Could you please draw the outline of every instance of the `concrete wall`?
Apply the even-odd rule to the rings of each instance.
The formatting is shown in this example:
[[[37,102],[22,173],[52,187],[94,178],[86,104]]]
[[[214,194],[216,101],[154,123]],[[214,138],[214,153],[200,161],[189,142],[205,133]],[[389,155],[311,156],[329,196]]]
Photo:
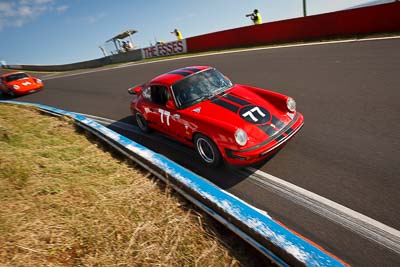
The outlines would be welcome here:
[[[126,53],[123,53],[110,56],[106,57],[110,60],[110,63],[106,63],[108,64],[123,63],[128,62],[141,60],[142,58],[142,54],[141,49],[137,49],[137,50],[130,51]]]

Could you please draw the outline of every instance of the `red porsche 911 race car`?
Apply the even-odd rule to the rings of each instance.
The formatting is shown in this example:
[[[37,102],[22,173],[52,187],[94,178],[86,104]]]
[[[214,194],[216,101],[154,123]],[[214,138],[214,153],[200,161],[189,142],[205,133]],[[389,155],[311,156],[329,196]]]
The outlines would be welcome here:
[[[161,75],[142,85],[129,88],[128,92],[137,96],[131,102],[131,112],[135,117],[138,125],[142,131],[147,132],[154,129],[164,133],[180,141],[185,144],[195,148],[202,160],[210,167],[214,167],[220,164],[222,160],[232,165],[247,165],[256,163],[270,156],[275,152],[301,129],[304,122],[303,115],[296,111],[296,103],[292,98],[278,93],[250,86],[235,84],[213,67],[205,66],[192,66],[175,70]]]
[[[0,77],[0,92],[7,94],[13,97],[19,95],[21,95],[35,92],[43,88],[43,82],[39,79],[31,76],[23,72],[14,72],[5,74]]]

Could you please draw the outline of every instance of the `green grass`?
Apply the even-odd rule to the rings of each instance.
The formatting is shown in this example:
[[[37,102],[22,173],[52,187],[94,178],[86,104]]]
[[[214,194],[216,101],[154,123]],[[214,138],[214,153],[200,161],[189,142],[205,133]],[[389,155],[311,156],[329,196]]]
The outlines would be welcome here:
[[[102,149],[103,145],[77,129],[69,119],[52,117],[42,114],[34,108],[16,106],[0,103],[0,266],[184,266],[262,266],[270,263],[251,249],[240,239],[187,202],[144,170]]]

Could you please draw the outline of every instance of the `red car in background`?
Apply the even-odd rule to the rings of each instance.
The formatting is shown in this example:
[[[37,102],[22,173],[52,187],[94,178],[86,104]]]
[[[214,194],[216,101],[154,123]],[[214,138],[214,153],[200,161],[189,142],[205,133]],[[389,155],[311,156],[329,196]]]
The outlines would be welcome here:
[[[43,88],[43,82],[39,79],[31,76],[23,72],[13,72],[5,74],[0,77],[0,92],[7,94],[13,97],[19,95],[21,95],[35,92]]]
[[[213,67],[205,66],[192,66],[175,70],[161,75],[142,85],[129,88],[128,92],[137,96],[132,100],[130,108],[140,129],[146,133],[153,129],[160,131],[176,139],[185,144],[195,148],[204,163],[211,167],[215,167],[220,164],[222,160],[230,164],[239,165],[247,165],[256,163],[271,156],[300,130],[304,122],[303,115],[296,111],[296,103],[291,97],[267,90],[244,85],[234,84],[225,76]]]

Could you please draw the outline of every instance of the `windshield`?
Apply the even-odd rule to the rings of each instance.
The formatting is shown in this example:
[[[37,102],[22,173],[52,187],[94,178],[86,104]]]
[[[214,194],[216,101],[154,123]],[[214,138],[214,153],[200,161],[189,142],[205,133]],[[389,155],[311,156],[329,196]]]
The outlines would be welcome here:
[[[209,98],[233,86],[232,82],[228,79],[225,76],[215,69],[207,69],[207,70],[196,73],[178,81],[172,85],[172,90],[176,100],[178,108],[182,108],[190,106],[195,104],[207,98]]]
[[[27,74],[23,73],[16,73],[18,74],[14,74],[7,76],[6,77],[6,82],[9,82],[25,78],[30,77]]]

